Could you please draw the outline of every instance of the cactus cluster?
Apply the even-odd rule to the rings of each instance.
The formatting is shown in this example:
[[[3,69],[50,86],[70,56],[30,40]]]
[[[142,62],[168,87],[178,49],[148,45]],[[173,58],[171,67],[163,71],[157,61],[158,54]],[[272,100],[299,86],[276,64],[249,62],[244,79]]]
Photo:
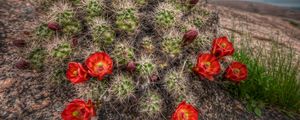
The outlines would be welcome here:
[[[121,65],[127,64],[128,62],[133,61],[134,57],[134,52],[132,47],[126,43],[118,43],[115,47],[113,52],[112,55],[114,59],[116,62],[117,63]]]
[[[38,49],[35,49],[30,53],[29,58],[31,64],[34,69],[42,69],[42,68],[44,64],[44,60],[46,55],[45,51],[41,48],[36,48]]]
[[[178,56],[181,52],[182,51],[181,48],[181,42],[182,42],[181,38],[173,37],[169,38],[171,37],[166,37],[168,38],[164,38],[162,42],[162,47],[163,51],[169,55],[169,56],[173,58],[173,57]]]
[[[44,23],[40,25],[35,29],[35,34],[38,38],[39,39],[49,39],[54,33],[55,32],[49,29],[48,28],[47,24]]]
[[[163,10],[159,12],[156,14],[155,20],[156,18],[156,22],[159,26],[166,27],[170,27],[175,25],[175,16],[173,12],[168,10]]]
[[[138,65],[137,65],[136,69],[139,74],[144,77],[148,77],[153,74],[155,73],[156,67],[156,66],[153,62],[151,58],[143,57],[144,58],[140,58],[142,59],[138,61]]]
[[[117,13],[116,21],[116,25],[119,30],[124,31],[130,33],[132,33],[137,29],[138,25],[138,19],[136,15],[136,10],[132,8],[130,8],[122,10]]]
[[[140,5],[143,5],[147,3],[147,0],[135,0],[135,4],[136,3]]]
[[[115,39],[115,33],[114,31],[108,23],[103,20],[95,19],[92,25],[92,31],[93,41],[99,44],[101,44],[105,46],[108,46],[112,44]]]
[[[112,85],[111,90],[112,94],[116,96],[118,99],[123,100],[126,98],[127,98],[132,95],[133,95],[135,88],[135,86],[132,78],[131,77],[126,75],[121,74],[114,77],[114,83]]]
[[[97,0],[86,0],[85,7],[87,14],[87,20],[92,20],[94,17],[101,16],[103,12],[103,7],[101,5],[101,1]]]
[[[70,36],[72,36],[77,34],[81,31],[82,27],[81,29],[81,24],[75,17],[75,13],[73,11],[69,10],[66,10],[60,13],[58,13],[56,21],[62,26],[62,31],[65,35]]]
[[[71,53],[72,49],[70,44],[66,43],[61,43],[63,44],[60,44],[55,48],[52,50],[52,56],[56,58],[60,58],[62,59],[68,57]]]
[[[140,101],[141,107],[141,112],[147,114],[152,117],[155,116],[156,116],[161,112],[162,108],[162,101],[161,97],[157,92],[151,91],[152,92],[147,92],[147,93],[144,98]]]
[[[153,42],[150,37],[147,37],[143,38],[143,40],[141,44],[141,46],[145,52],[145,53],[152,54],[154,52],[155,48],[154,44],[153,43]]]
[[[108,91],[109,87],[108,86],[108,82],[106,81],[100,81],[100,82],[95,79],[95,78],[91,78],[95,80],[91,80],[89,90],[85,97],[94,101],[99,101],[103,99],[105,95]]]

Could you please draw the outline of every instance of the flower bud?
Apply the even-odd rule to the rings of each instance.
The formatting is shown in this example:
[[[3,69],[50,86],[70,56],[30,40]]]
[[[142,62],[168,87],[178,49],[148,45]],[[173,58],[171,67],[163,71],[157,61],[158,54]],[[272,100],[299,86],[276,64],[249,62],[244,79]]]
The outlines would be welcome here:
[[[60,30],[60,25],[56,22],[49,22],[48,24],[48,28],[51,30],[56,31]]]
[[[155,75],[151,75],[150,78],[151,83],[152,82],[155,82],[159,80],[159,77],[158,76],[154,74]]]
[[[186,44],[192,43],[197,37],[198,35],[198,31],[195,29],[191,29],[189,30],[184,34],[183,38],[183,42]]]
[[[18,47],[25,47],[26,43],[25,40],[14,40],[13,42],[13,46],[14,45]]]
[[[194,6],[195,5],[200,1],[198,0],[190,0],[189,3],[189,4]]]
[[[134,72],[136,68],[136,64],[132,61],[128,63],[126,67],[127,71],[132,72]]]
[[[16,68],[21,69],[26,69],[30,67],[30,63],[24,60],[19,60],[21,61],[18,61],[15,65]]]

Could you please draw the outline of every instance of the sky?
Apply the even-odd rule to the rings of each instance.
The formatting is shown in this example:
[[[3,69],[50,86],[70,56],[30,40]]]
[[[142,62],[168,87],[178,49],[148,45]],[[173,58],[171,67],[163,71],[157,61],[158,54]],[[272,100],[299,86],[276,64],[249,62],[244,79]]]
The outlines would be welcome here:
[[[249,1],[260,2],[267,3],[279,6],[288,7],[300,7],[300,0],[243,0],[245,1]]]

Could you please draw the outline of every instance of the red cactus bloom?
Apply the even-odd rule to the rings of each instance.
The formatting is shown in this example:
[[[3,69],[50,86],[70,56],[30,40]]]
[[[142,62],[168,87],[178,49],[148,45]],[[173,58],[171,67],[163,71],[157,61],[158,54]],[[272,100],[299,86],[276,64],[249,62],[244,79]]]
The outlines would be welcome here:
[[[193,68],[194,72],[201,76],[202,77],[203,77],[209,80],[213,80],[214,79],[213,76],[219,74],[221,70],[219,61],[218,61],[216,57],[208,53],[203,53],[205,54],[200,54],[198,57],[196,66]]]
[[[49,22],[48,24],[48,28],[51,30],[56,31],[60,30],[60,26],[59,23],[55,22]]]
[[[85,62],[89,70],[88,71],[89,74],[94,77],[98,77],[98,80],[102,80],[104,76],[108,74],[112,74],[113,65],[113,61],[112,60],[108,54],[104,52],[96,52],[88,57],[88,58]]]
[[[184,101],[180,103],[177,108],[175,112],[174,114],[173,112],[172,119],[173,120],[198,120],[198,113],[197,109],[192,106],[193,105],[188,104]]]
[[[247,77],[248,71],[246,65],[243,64],[239,62],[232,62],[228,67],[226,70],[225,77],[235,82],[239,83],[241,81],[246,79]]]
[[[198,35],[198,31],[195,29],[191,29],[189,30],[184,34],[183,39],[184,43],[188,44],[191,43],[196,39]]]
[[[95,116],[95,109],[93,103],[89,99],[87,103],[86,103],[82,100],[78,99],[75,99],[67,105],[67,106],[61,114],[62,119],[65,120],[89,120],[93,117],[91,116]]]
[[[81,63],[73,62],[69,62],[68,65],[68,67],[66,75],[67,79],[71,81],[71,82],[75,84],[78,83],[84,82],[88,80],[88,76],[87,72],[83,67]]]
[[[227,37],[219,37],[221,38],[214,39],[211,51],[211,53],[217,57],[218,58],[224,57],[225,56],[232,55],[234,52],[233,44],[230,42],[229,41]]]

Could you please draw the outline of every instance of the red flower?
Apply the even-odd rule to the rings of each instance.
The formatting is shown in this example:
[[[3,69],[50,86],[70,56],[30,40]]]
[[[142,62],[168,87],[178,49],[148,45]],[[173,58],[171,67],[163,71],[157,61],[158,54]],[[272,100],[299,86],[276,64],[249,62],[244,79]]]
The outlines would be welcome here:
[[[191,43],[196,39],[198,35],[198,31],[195,29],[191,29],[185,33],[183,37],[183,38],[184,43],[188,43],[187,44]]]
[[[202,77],[206,78],[210,80],[213,80],[214,79],[213,76],[219,74],[221,70],[219,61],[218,61],[216,57],[208,53],[203,53],[205,54],[200,54],[198,57],[196,66],[193,68],[194,72],[195,72]]]
[[[243,64],[239,62],[232,62],[228,67],[226,70],[225,77],[231,80],[239,83],[241,81],[246,79],[247,77],[248,71],[246,65]]]
[[[84,82],[89,79],[88,78],[87,72],[83,67],[81,63],[73,62],[69,62],[68,65],[68,67],[66,75],[67,79],[71,81],[71,82],[75,84],[76,83]]]
[[[78,99],[75,99],[67,105],[67,106],[61,114],[62,119],[65,120],[90,120],[92,116],[95,116],[95,109],[91,100],[87,100],[89,101],[86,103],[82,100]]]
[[[109,55],[104,52],[97,52],[89,56],[85,62],[89,70],[88,71],[89,74],[94,77],[98,77],[98,80],[102,80],[104,76],[108,74],[112,74],[113,64],[112,60]]]
[[[235,52],[234,51],[233,44],[232,43],[228,41],[227,37],[219,37],[221,38],[214,39],[211,51],[211,53],[217,57],[218,58],[220,58],[224,56],[231,55]]]
[[[198,113],[197,109],[192,106],[193,105],[188,104],[184,101],[180,103],[177,108],[175,112],[174,114],[173,112],[172,119],[173,120],[198,120]]]

